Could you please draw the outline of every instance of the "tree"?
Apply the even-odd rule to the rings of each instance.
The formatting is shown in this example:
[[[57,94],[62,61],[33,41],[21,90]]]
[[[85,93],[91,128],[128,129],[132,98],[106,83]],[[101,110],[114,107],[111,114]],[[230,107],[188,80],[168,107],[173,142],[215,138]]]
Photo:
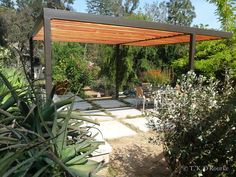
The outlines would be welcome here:
[[[14,2],[11,0],[0,0],[0,5],[7,8],[14,8]]]
[[[151,4],[146,4],[145,9],[145,14],[154,21],[165,23],[169,23],[171,24],[189,26],[192,22],[193,18],[195,18],[195,14],[193,5],[192,5],[190,0],[172,0],[168,1],[164,1],[160,3],[158,3],[158,1],[154,2]],[[171,62],[187,54],[187,51],[185,45],[180,45],[174,44],[176,45],[157,46],[157,52],[159,57],[162,61],[162,69],[163,67],[171,65]]]
[[[223,29],[227,31],[235,31],[236,25],[236,5],[234,0],[205,0],[216,5],[217,8],[216,13],[219,17],[219,21],[221,22],[222,26]]]
[[[139,4],[139,0],[125,0],[124,5],[124,13],[127,14],[133,14],[136,9],[137,9]]]
[[[159,3],[157,0],[156,2],[154,2],[150,4],[145,4],[144,11],[145,15],[146,15],[153,21],[160,22],[164,23],[167,22],[167,9],[166,2],[164,1]]]
[[[170,0],[170,1],[166,3],[166,4],[168,11],[168,18],[167,22],[168,22],[175,25],[179,25],[190,26],[193,20],[196,16],[195,12],[194,11],[194,7],[191,2],[190,0]]]
[[[204,42],[197,44],[196,57],[195,65],[196,71],[207,76],[212,77],[216,77],[222,80],[225,69],[229,68],[233,70],[236,78],[236,60],[235,62],[236,54],[236,20],[235,22],[236,17],[236,13],[235,6],[231,0],[227,1],[223,0],[212,0],[208,2],[214,3],[217,7],[216,13],[219,15],[219,19],[224,30],[233,32],[233,38],[228,40],[214,41],[210,41]],[[181,74],[181,72],[185,71],[187,66],[188,56],[183,54],[183,57],[177,60],[172,63],[174,67],[177,72],[177,76]]]
[[[113,14],[111,12],[111,1],[107,0],[86,0],[88,13],[98,14],[103,15],[109,15]]]
[[[101,71],[101,75],[104,76],[109,76],[109,81],[115,83],[116,81],[116,92],[126,83],[132,70],[133,65],[131,60],[130,60],[128,55],[129,47],[127,46],[107,46],[97,45],[98,48],[102,48],[98,54],[97,56],[98,60],[102,60]],[[86,0],[87,4],[88,12],[91,13],[118,17],[125,16],[132,17],[136,16],[134,11],[138,9],[139,0],[116,0],[112,1],[104,0]],[[98,50],[94,50],[90,52],[95,52]]]
[[[21,59],[23,55],[28,54],[28,38],[29,34],[32,30],[34,23],[41,12],[43,7],[66,9],[75,1],[73,0],[59,0],[61,1],[55,0],[16,0],[15,6],[11,5],[12,4],[10,0],[2,0],[0,6],[1,4],[0,19],[0,23],[1,27],[0,32],[2,35],[0,40],[1,44],[5,44],[11,50],[15,57],[13,58],[19,58],[20,55]],[[11,62],[13,63],[17,63],[18,67],[19,62]]]
[[[129,16],[129,15],[134,13],[134,11],[138,8],[139,2],[139,0],[116,0],[112,1],[108,0],[86,0],[88,11],[90,13],[98,14],[102,15],[117,16]]]

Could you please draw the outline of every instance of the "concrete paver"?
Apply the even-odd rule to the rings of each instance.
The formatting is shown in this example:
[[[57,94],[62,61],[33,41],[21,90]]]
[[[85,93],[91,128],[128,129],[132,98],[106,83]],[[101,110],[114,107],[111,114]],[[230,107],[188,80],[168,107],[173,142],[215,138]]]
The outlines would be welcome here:
[[[147,126],[147,124],[146,126],[147,122],[146,118],[134,118],[130,119],[125,119],[124,122],[125,122],[132,125],[133,126],[144,132],[148,132],[150,130]]]
[[[81,102],[75,102],[73,105],[73,110],[88,110],[93,108],[93,107],[90,103],[83,101]]]
[[[142,112],[136,109],[129,107],[124,107],[122,108],[116,108],[110,109],[106,109],[106,111],[111,113],[111,114],[117,118],[121,118],[132,117],[138,117],[142,115]]]
[[[103,122],[100,122],[100,126],[98,127],[102,133],[105,140],[106,139],[114,139],[123,137],[127,136],[131,136],[136,135],[136,132],[132,130],[123,124],[117,121],[107,121]]]
[[[123,99],[123,100],[129,103],[134,106],[136,106],[136,105],[139,100],[138,98],[127,98]]]
[[[114,119],[106,114],[106,113],[99,110],[89,110],[85,111],[82,111],[81,114],[86,114],[86,116],[84,116],[84,117],[99,121],[105,121],[114,120]]]
[[[99,100],[95,101],[92,101],[93,103],[98,105],[103,108],[111,108],[120,107],[127,106],[125,104],[117,100]]]

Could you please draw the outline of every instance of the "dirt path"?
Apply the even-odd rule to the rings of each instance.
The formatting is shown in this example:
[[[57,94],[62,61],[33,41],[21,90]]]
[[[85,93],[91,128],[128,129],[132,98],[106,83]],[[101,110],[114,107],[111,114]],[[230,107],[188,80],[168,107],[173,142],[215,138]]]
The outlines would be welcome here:
[[[98,174],[106,177],[169,177],[169,171],[165,162],[162,151],[162,145],[154,145],[148,142],[148,138],[153,134],[149,133],[141,133],[137,135],[130,137],[126,137],[114,140],[107,141],[112,145],[113,151],[110,156],[110,162],[105,169],[104,169]]]

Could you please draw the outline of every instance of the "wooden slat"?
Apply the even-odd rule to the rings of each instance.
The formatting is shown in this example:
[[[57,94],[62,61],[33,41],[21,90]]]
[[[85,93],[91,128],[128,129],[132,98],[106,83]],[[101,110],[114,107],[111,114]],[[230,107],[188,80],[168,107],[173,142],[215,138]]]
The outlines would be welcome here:
[[[120,44],[119,43],[134,41],[135,40],[123,39],[117,38],[113,38],[105,37],[107,38],[98,37],[94,36],[92,39],[86,36],[80,36],[66,35],[62,33],[58,33],[56,34],[52,34],[52,41],[54,38],[61,39],[63,41],[67,41],[71,39],[71,40],[79,42],[86,41],[86,40],[93,41],[111,41],[112,45],[114,43]],[[43,40],[43,36],[40,34],[35,37],[35,39],[42,40]]]
[[[177,32],[172,32],[157,30],[144,29],[128,27],[111,25],[98,24],[81,22],[61,20],[52,20],[52,27],[58,27],[60,28],[65,27],[69,27],[75,30],[75,28],[79,28],[83,29],[84,28],[88,30],[101,30],[107,33],[112,33],[117,32],[134,34],[143,35],[150,35],[155,37],[155,35],[156,35],[160,36],[161,32],[163,35],[173,35],[182,34]]]
[[[51,20],[52,32],[52,40],[55,41],[73,42],[90,43],[113,44],[122,44],[129,43],[126,45],[143,46],[147,46],[167,44],[185,43],[190,41],[189,35],[180,36],[182,33],[164,31],[158,30],[144,29],[129,27],[110,25],[80,22],[74,21],[63,20],[59,20],[53,19],[55,20]],[[197,35],[196,38],[197,41],[209,40],[213,40],[220,39],[220,37]],[[43,40],[43,26],[33,39],[36,40]],[[169,36],[176,36],[174,37],[167,37]],[[161,39],[154,39],[159,38]],[[139,41],[141,42],[134,42]]]
[[[127,32],[116,30],[108,30],[104,28],[105,29],[89,29],[82,27],[75,26],[73,27],[57,26],[53,25],[52,27],[55,32],[62,30],[70,32],[71,31],[83,33],[94,34],[99,34],[104,35],[104,34],[108,35],[110,34],[119,36],[130,37],[139,37],[137,38],[144,37],[151,38],[163,36],[175,35],[176,33],[165,32],[165,33],[157,31],[155,32],[157,33],[148,34],[144,32],[143,33],[131,32]],[[135,30],[137,29],[133,29],[133,31]],[[179,34],[178,32],[177,34]]]
[[[196,38],[197,41],[209,40],[213,40],[222,39],[220,37],[210,36],[197,35]]]
[[[140,42],[128,44],[131,45],[146,46],[155,45],[168,44],[181,43],[190,41],[190,37],[187,35],[185,36],[179,36],[167,38],[165,38],[154,40]]]
[[[136,41],[141,40],[145,40],[154,38],[179,34],[181,34],[181,33],[161,31],[157,30],[151,30],[135,28],[108,25],[88,23],[72,21],[60,20],[51,20],[52,30],[52,35],[59,35],[56,40],[59,40],[59,36],[61,36],[61,40],[64,41],[68,41],[69,40],[64,38],[69,38],[74,41],[76,40],[79,42],[83,41],[87,39],[89,41],[93,40],[96,41],[100,40],[111,41],[112,44],[117,42],[118,41],[121,43]],[[43,30],[42,28],[34,38],[34,40],[43,40],[42,35],[43,37]],[[71,39],[71,37],[72,36],[75,38]]]
[[[190,42],[190,36],[188,35],[184,36],[180,36],[168,38],[166,38],[155,40],[146,41],[133,43],[128,44],[126,45],[141,46],[152,46],[156,45],[173,44],[182,43],[186,43]],[[196,37],[196,41],[212,40],[216,40],[220,39],[219,37],[209,36],[197,35]]]

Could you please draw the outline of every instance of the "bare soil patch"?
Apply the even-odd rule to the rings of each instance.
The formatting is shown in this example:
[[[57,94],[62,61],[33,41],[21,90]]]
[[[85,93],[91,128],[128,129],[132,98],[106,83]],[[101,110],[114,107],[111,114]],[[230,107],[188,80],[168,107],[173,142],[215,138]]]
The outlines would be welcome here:
[[[110,156],[110,161],[106,168],[101,171],[99,175],[106,177],[169,177],[169,171],[163,155],[162,145],[154,145],[147,140],[153,133],[139,133],[138,135],[130,137],[126,137],[114,140],[107,141],[111,144],[112,148],[113,146],[113,151]]]

